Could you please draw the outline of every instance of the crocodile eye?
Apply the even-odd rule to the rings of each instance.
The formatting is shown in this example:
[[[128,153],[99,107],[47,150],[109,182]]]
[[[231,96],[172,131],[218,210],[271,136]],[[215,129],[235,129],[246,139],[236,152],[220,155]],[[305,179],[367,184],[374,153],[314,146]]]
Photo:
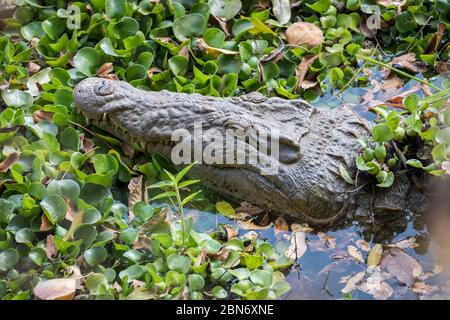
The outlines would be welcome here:
[[[98,85],[95,86],[94,90],[95,94],[102,96],[106,96],[111,94],[114,92],[114,88],[111,83],[105,80],[101,81]]]

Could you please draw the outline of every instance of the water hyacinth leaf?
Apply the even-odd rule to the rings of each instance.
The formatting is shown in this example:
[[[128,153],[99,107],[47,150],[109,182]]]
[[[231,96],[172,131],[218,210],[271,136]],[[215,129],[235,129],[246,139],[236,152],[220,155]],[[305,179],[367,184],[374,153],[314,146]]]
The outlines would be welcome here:
[[[177,38],[181,41],[185,40],[186,38],[195,37],[200,37],[206,29],[206,22],[204,16],[198,13],[191,13],[193,14],[188,14],[178,18],[174,21],[173,26],[173,31]]]
[[[386,125],[380,124],[375,126],[372,130],[372,136],[374,141],[377,142],[387,142],[393,139],[393,129]]]
[[[65,22],[64,20],[57,17],[52,17],[42,22],[42,28],[46,34],[51,38],[49,39],[55,40],[64,32],[65,28]]]
[[[89,249],[84,252],[84,258],[87,263],[91,266],[95,266],[100,264],[105,261],[108,255],[108,254],[105,248],[96,246]]]
[[[113,19],[117,19],[122,17],[126,15],[127,13],[127,0],[105,0],[105,12],[108,18]]]
[[[217,286],[213,288],[212,292],[213,296],[217,299],[226,299],[228,297],[228,293],[227,292],[224,288],[220,286]]]
[[[415,29],[417,25],[415,19],[414,15],[410,12],[407,11],[400,14],[396,19],[395,25],[397,29],[400,33],[406,33],[411,31]]]
[[[63,198],[70,199],[72,203],[76,203],[79,197],[80,193],[80,187],[78,183],[73,180],[67,179],[63,180],[51,180],[47,186],[47,193],[48,195],[52,194],[56,194],[62,196]]]
[[[79,151],[80,145],[80,135],[75,129],[71,127],[68,127],[62,131],[60,140],[62,145],[65,147],[74,151]]]
[[[188,61],[184,56],[175,56],[171,58],[170,58],[168,62],[169,62],[169,66],[174,75],[178,76],[180,75],[184,75],[187,69]]]
[[[94,166],[96,172],[100,174],[110,174],[114,175],[118,172],[119,168],[119,165],[117,160],[114,156],[107,154],[98,154],[93,158],[93,162]]]
[[[31,94],[17,89],[9,89],[11,90],[6,90],[2,91],[2,98],[4,102],[8,107],[17,108],[26,108],[30,107],[33,103],[33,98]]]
[[[47,196],[40,202],[40,206],[41,206],[48,220],[53,224],[55,224],[60,221],[64,219],[67,212],[67,207],[66,203],[62,197],[56,194],[52,194]]]
[[[241,9],[242,8],[242,4],[241,0],[209,0],[208,3],[211,9],[211,14],[215,15],[214,16],[226,21],[231,19],[236,16]]]
[[[322,13],[326,12],[330,7],[331,3],[331,1],[329,0],[318,0],[320,1],[316,1],[313,3],[312,4],[306,3],[307,6],[317,12]]]
[[[22,27],[20,31],[22,36],[27,40],[30,41],[34,38],[42,38],[46,35],[42,27],[42,23],[37,21],[28,24],[23,27]]]
[[[272,277],[272,273],[268,271],[264,270],[253,270],[250,275],[250,279],[254,284],[262,287],[265,288],[269,287],[272,283],[273,278]]]
[[[273,8],[273,12],[275,16],[280,24],[285,24],[290,20],[291,16],[291,5],[290,0],[272,0]]]
[[[437,133],[435,138],[437,143],[442,144],[446,143],[444,144],[450,145],[450,127],[449,127],[442,129]]]
[[[0,253],[0,271],[5,272],[12,268],[16,265],[19,260],[19,254],[16,249],[10,248],[9,248],[1,252]]]
[[[97,70],[101,63],[101,58],[98,52],[93,48],[88,47],[84,47],[77,52],[73,59],[73,63],[74,67],[86,76],[91,76],[95,74]]]
[[[190,274],[188,277],[188,282],[190,290],[194,291],[198,291],[202,290],[205,284],[205,281],[203,277],[197,274]]]

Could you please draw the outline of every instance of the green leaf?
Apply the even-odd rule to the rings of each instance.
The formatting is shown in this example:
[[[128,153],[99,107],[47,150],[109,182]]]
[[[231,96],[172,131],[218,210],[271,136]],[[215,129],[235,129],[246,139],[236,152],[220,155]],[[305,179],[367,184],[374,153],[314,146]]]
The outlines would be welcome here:
[[[78,183],[73,180],[67,179],[63,180],[52,180],[47,186],[47,192],[45,192],[49,195],[52,194],[56,194],[71,200],[71,202],[75,204],[79,197],[80,193],[80,188]]]
[[[174,20],[173,27],[173,31],[176,37],[181,41],[185,40],[186,38],[195,37],[200,37],[204,32],[206,28],[206,23],[205,19],[203,15],[199,13],[191,13],[193,14],[188,14],[178,18]]]
[[[42,28],[46,34],[51,38],[49,39],[56,40],[64,31],[66,26],[64,20],[57,17],[52,17],[42,22]]]
[[[407,11],[406,12],[402,12],[399,16],[396,17],[395,21],[395,25],[397,29],[400,33],[406,33],[414,30],[417,26],[414,16],[411,12]]]
[[[187,273],[189,271],[191,264],[191,259],[188,257],[180,255],[174,254],[172,254],[167,257],[167,265],[169,269],[183,274]]]
[[[126,15],[127,13],[127,0],[105,0],[105,12],[108,18],[113,19],[117,19],[122,17]]]
[[[201,276],[197,274],[190,274],[188,277],[188,281],[189,287],[191,291],[198,291],[202,290],[205,284],[204,278]]]
[[[53,224],[55,224],[65,218],[67,211],[67,206],[63,198],[56,194],[52,194],[45,197],[40,203],[40,205],[49,221]]]
[[[326,12],[330,7],[330,0],[318,0],[320,1],[316,1],[313,3],[312,4],[306,3],[306,7],[307,6],[317,12],[322,13]]]
[[[103,174],[109,174],[116,175],[119,169],[119,165],[117,160],[114,156],[107,154],[98,154],[93,158],[93,162],[96,173]]]
[[[213,288],[212,292],[213,296],[217,299],[226,299],[228,297],[228,293],[227,292],[224,288],[220,286],[217,286]]]
[[[444,144],[450,145],[450,127],[447,127],[447,128],[439,130],[439,132],[437,133],[435,138],[437,143],[442,144],[446,143]]]
[[[68,127],[62,131],[60,140],[62,145],[67,148],[72,150],[73,151],[79,151],[80,145],[80,135],[75,129],[71,127]]]
[[[2,98],[4,102],[8,107],[19,108],[26,108],[30,107],[33,103],[33,98],[30,93],[15,89],[9,89],[11,90],[6,90],[2,91]]]
[[[250,279],[254,284],[262,287],[265,288],[269,287],[272,283],[273,278],[272,277],[272,273],[268,271],[262,270],[253,270],[250,275]]]
[[[372,130],[372,136],[374,141],[377,142],[387,142],[393,139],[393,130],[389,126],[382,124],[380,124],[375,126]]]
[[[236,214],[234,208],[228,202],[222,201],[216,203],[216,208],[217,212],[227,217],[233,218]]]
[[[350,184],[354,185],[354,182],[349,173],[347,169],[341,164],[339,166],[340,174],[343,179]]]
[[[9,248],[4,251],[0,252],[0,271],[5,272],[12,268],[16,265],[19,260],[19,254],[17,250],[12,248]]]
[[[242,8],[242,4],[240,0],[209,0],[208,3],[211,9],[211,14],[215,15],[214,16],[226,21],[231,19],[236,16],[241,9]]]
[[[386,177],[383,183],[377,184],[378,187],[383,188],[388,188],[392,186],[394,182],[395,177],[393,173],[394,172],[388,172]]]
[[[168,62],[169,62],[169,66],[172,72],[177,76],[182,75],[186,72],[188,63],[188,60],[183,56],[175,56],[171,58],[170,58]]]
[[[100,68],[101,59],[100,55],[96,49],[88,47],[84,47],[77,52],[73,59],[73,66],[82,73],[87,76],[92,76],[96,74],[98,66]]]
[[[84,252],[84,258],[87,263],[91,266],[96,266],[104,262],[107,258],[108,254],[107,250],[103,247],[99,247],[97,246],[89,249]]]

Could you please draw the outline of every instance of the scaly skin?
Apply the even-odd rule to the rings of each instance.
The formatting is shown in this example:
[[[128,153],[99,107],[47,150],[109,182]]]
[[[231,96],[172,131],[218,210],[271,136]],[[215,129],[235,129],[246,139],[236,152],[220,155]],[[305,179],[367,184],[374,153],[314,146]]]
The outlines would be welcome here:
[[[373,194],[371,185],[360,177],[356,187],[345,182],[340,175],[339,166],[344,166],[352,176],[356,177],[355,159],[361,149],[356,139],[369,135],[371,124],[361,119],[349,109],[344,107],[331,110],[314,108],[302,100],[286,100],[279,98],[267,98],[257,93],[231,98],[219,98],[190,94],[173,93],[168,91],[150,92],[139,90],[124,82],[95,78],[90,78],[79,83],[73,91],[76,107],[96,126],[128,142],[139,142],[148,153],[159,153],[169,158],[174,144],[170,139],[175,129],[185,129],[192,133],[195,121],[202,121],[203,130],[213,128],[222,132],[230,128],[249,130],[250,138],[259,131],[271,135],[270,128],[280,129],[280,160],[265,157],[271,163],[280,165],[277,175],[260,175],[261,164],[226,165],[222,164],[197,164],[192,168],[191,175],[200,179],[208,187],[234,199],[246,201],[269,208],[278,213],[287,214],[312,224],[329,224],[350,213],[368,214],[369,211],[378,215],[404,212],[407,207],[417,211],[422,204],[423,196],[415,191],[406,175],[400,175],[392,188]]]

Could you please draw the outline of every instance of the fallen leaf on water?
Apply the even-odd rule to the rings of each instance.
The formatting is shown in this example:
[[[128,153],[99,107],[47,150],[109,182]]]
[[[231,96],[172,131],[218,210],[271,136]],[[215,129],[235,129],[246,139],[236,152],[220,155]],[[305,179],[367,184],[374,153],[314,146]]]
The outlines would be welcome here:
[[[393,58],[393,59],[390,64],[392,66],[400,66],[401,68],[413,73],[421,73],[425,71],[426,70],[425,65],[422,61],[418,61],[414,53],[409,53],[404,55]],[[383,72],[387,78],[391,71],[391,69],[383,67]]]
[[[363,251],[369,252],[370,250],[370,244],[366,241],[362,239],[357,239],[359,240],[355,241],[356,246]]]
[[[420,264],[413,258],[407,254],[402,250],[398,248],[391,248],[383,253],[381,264],[382,268],[384,268],[399,281],[406,284],[411,285],[414,283],[414,279],[418,277],[422,274],[422,268]]]
[[[360,262],[364,263],[364,261],[363,257],[361,253],[355,246],[351,245],[350,244],[347,248],[347,251],[350,256],[356,260]]]
[[[426,295],[439,291],[440,288],[437,286],[427,285],[426,283],[422,282],[415,282],[411,288],[412,292],[419,294]]]
[[[365,282],[358,287],[361,291],[366,293],[372,295],[374,299],[379,300],[385,300],[389,298],[395,292],[392,288],[388,283],[384,282],[376,282],[374,283],[369,281]]]
[[[293,232],[300,231],[305,233],[309,233],[313,231],[313,228],[312,228],[305,224],[297,224],[295,223],[291,225],[291,229]]]
[[[270,225],[264,226],[260,226],[256,225],[250,221],[238,221],[237,224],[238,225],[240,229],[247,230],[266,230],[270,228],[273,224],[273,223],[268,224]]]
[[[289,44],[299,46],[304,45],[310,48],[318,46],[322,44],[324,40],[323,32],[320,28],[315,25],[311,23],[305,22],[296,22],[289,27],[286,31],[286,37]]]
[[[386,91],[389,90],[401,88],[404,84],[402,80],[399,77],[395,76],[394,76],[389,79],[385,80],[381,85],[381,89]]]
[[[407,239],[405,239],[393,244],[389,244],[388,246],[390,247],[402,249],[415,248],[419,246],[418,242],[417,244],[416,241],[417,239],[413,237]]]
[[[59,279],[55,279],[42,281],[37,284],[34,288],[33,292],[36,297],[41,300],[72,300],[76,290],[76,280],[68,278],[63,278]]]
[[[376,266],[380,263],[382,256],[383,250],[381,244],[376,244],[370,251],[368,255],[367,261],[367,265],[370,267]]]
[[[275,226],[274,230],[275,234],[277,234],[281,232],[284,232],[289,231],[289,226],[283,217],[279,217],[274,221]]]
[[[253,240],[257,238],[258,238],[258,234],[254,231],[250,231],[246,233],[242,236],[243,239],[248,240]]]
[[[362,271],[351,277],[347,280],[346,284],[342,290],[340,291],[345,294],[352,292],[363,279],[364,279],[365,273],[366,272]]]
[[[327,248],[331,248],[332,249],[336,248],[336,238],[328,235],[323,232],[318,232],[317,235],[318,236],[320,240],[324,242]]]
[[[307,246],[305,237],[305,233],[301,231],[296,231],[291,234],[290,244],[285,254],[286,257],[293,260],[296,260],[302,257],[306,251],[307,250]]]
[[[137,177],[133,177],[130,181],[128,185],[128,188],[130,192],[129,200],[128,205],[129,217],[129,221],[133,220],[134,217],[133,208],[135,204],[142,201],[142,185],[143,177],[142,175]]]
[[[12,165],[16,162],[18,161],[19,157],[17,153],[13,152],[9,154],[4,161],[0,163],[0,172],[7,172]]]

